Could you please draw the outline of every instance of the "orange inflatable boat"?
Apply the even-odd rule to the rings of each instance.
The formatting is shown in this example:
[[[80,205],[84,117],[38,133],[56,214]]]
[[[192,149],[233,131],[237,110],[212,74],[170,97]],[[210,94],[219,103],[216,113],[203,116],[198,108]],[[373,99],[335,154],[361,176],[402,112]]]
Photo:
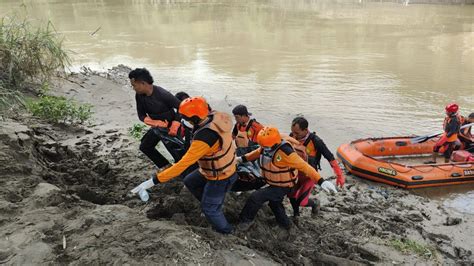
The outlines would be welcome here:
[[[410,141],[412,137],[392,137],[390,138],[373,138],[356,140],[350,143],[341,145],[337,151],[337,156],[344,165],[347,171],[357,176],[379,182],[404,188],[415,188],[450,185],[470,183],[474,183],[474,163],[467,162],[425,165],[420,159],[414,163],[401,163],[396,161],[401,158],[420,158],[429,159],[427,156],[431,154],[433,147],[438,139],[431,139],[425,142],[414,144]],[[442,157],[438,161],[445,161]]]

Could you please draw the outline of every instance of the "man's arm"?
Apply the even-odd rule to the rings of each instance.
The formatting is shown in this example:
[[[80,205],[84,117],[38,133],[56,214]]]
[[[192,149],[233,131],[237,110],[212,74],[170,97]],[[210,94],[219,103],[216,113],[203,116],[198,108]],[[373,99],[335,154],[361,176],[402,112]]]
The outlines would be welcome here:
[[[324,180],[315,169],[300,157],[295,151],[279,150],[276,156],[280,156],[280,161],[276,161],[274,165],[281,167],[288,167],[296,169],[312,179],[320,185]]]
[[[321,138],[315,135],[313,138],[313,144],[315,145],[315,149],[321,153],[328,162],[335,160],[335,158],[331,151],[328,148]]]
[[[137,112],[139,120],[143,122],[145,118],[146,116],[147,118],[147,114],[142,102],[139,95],[137,94],[135,95],[136,103]]]
[[[219,138],[218,134],[213,131],[209,129],[205,129],[201,131],[196,135],[191,143],[190,147],[184,156],[175,164],[171,167],[156,175],[159,182],[166,182],[175,177],[178,176],[201,158],[213,150],[218,148],[219,143]]]
[[[254,161],[258,159],[262,151],[262,149],[261,147],[257,149],[250,152],[246,154],[241,157],[242,158],[242,162]]]

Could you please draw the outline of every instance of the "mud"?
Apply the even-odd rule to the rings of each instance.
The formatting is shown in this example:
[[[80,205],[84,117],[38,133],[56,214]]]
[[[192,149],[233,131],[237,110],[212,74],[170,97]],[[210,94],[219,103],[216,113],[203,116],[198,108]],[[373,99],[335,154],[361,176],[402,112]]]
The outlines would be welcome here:
[[[213,232],[200,211],[199,205],[179,179],[153,187],[149,204],[144,204],[137,198],[127,195],[128,191],[149,176],[154,170],[151,164],[138,150],[138,142],[127,135],[127,129],[136,119],[131,95],[126,82],[127,67],[122,66],[105,73],[88,71],[70,76],[68,81],[60,81],[54,92],[94,104],[96,112],[93,125],[80,128],[46,124],[26,115],[15,120],[9,119],[2,121],[0,132],[0,264],[46,263],[63,264],[136,264],[140,263],[185,264],[236,264],[240,265],[301,264],[355,265],[360,264],[411,264],[420,263],[435,264],[472,263],[474,259],[472,247],[474,246],[473,217],[445,207],[440,202],[415,195],[411,192],[364,181],[349,175],[345,189],[333,196],[317,191],[314,196],[322,202],[321,212],[313,218],[308,210],[303,210],[302,215],[291,231],[283,230],[277,225],[269,208],[265,206],[258,214],[255,225],[246,233],[239,232],[226,236]],[[238,194],[229,193],[223,210],[232,224],[238,223],[238,215],[249,193]],[[399,252],[392,243],[396,239],[401,240],[408,239],[430,248],[431,254],[418,254],[413,251]],[[289,203],[285,202],[290,216]]]

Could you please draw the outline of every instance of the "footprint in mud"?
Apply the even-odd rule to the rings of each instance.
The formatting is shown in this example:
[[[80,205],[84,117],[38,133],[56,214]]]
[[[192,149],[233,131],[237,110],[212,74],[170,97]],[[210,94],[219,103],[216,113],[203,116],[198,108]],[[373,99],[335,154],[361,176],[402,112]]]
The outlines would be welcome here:
[[[88,187],[85,185],[77,185],[79,186],[74,186],[69,190],[74,193],[78,195],[81,199],[87,201],[97,204],[102,205],[106,204],[111,201],[104,195],[98,193],[92,190]]]
[[[0,264],[5,264],[9,262],[12,258],[16,256],[16,254],[12,251],[7,249],[7,250],[0,251]]]

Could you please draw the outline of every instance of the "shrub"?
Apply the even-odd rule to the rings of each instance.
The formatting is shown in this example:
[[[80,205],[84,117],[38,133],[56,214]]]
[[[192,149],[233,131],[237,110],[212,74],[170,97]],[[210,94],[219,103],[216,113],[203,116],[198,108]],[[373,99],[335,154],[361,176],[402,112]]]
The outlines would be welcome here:
[[[31,100],[27,102],[27,107],[30,112],[35,116],[43,119],[49,122],[57,123],[78,124],[82,124],[91,118],[92,114],[91,110],[92,106],[88,104],[79,104],[71,100],[64,97],[60,97],[47,95],[43,95],[37,100]]]
[[[140,140],[143,136],[144,132],[145,134],[146,125],[140,123],[136,123],[131,127],[129,129],[129,134],[134,138]]]
[[[30,21],[25,18],[21,18],[17,13],[13,15],[5,17],[0,20],[0,110],[7,108],[19,103],[23,104],[21,91],[29,84],[41,84],[51,80],[59,71],[63,72],[70,64],[70,59],[67,52],[63,47],[62,39],[60,39],[51,22],[44,23],[37,26],[33,26]]]

